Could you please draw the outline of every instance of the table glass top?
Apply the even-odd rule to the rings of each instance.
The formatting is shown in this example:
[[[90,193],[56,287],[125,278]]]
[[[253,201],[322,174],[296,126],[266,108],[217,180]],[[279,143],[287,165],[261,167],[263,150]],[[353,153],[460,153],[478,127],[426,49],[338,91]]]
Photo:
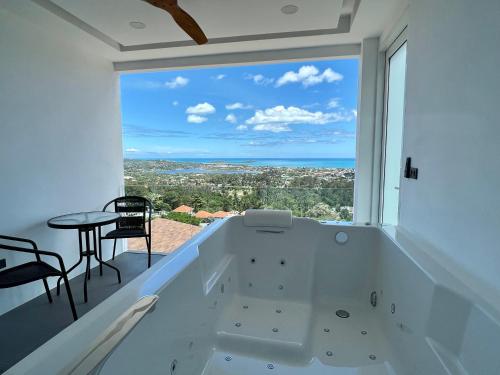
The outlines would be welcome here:
[[[49,226],[66,227],[72,227],[72,228],[81,226],[102,225],[116,221],[120,216],[119,214],[112,212],[94,211],[90,212],[73,213],[52,218],[47,222]]]

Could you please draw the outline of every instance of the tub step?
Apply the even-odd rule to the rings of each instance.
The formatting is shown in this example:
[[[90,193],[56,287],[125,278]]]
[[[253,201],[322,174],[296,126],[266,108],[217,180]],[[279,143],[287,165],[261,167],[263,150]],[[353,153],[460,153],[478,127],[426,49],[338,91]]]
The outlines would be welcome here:
[[[323,364],[316,357],[305,365],[295,365],[274,360],[266,360],[232,353],[215,351],[210,359],[202,374],[203,375],[254,375],[258,374],[267,375],[349,375],[355,374],[374,375],[394,375],[395,373],[390,365],[386,362],[366,366],[344,367],[333,367]]]
[[[239,352],[250,353],[261,356],[295,356],[299,359],[310,358],[308,341],[311,322],[311,306],[303,303],[268,300],[239,296],[235,296],[225,309],[219,321],[216,329],[219,347]]]

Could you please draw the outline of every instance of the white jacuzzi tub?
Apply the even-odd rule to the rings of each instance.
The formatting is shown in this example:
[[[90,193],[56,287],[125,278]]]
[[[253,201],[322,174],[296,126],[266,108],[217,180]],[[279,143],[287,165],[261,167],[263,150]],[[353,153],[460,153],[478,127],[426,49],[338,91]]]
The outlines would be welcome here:
[[[241,217],[234,217],[210,226],[173,254],[168,256],[9,370],[7,374],[63,374],[125,310],[144,295],[154,294],[160,296],[156,304],[91,373],[98,374],[252,375],[263,374],[357,374],[361,375],[406,374],[431,375],[449,374],[490,375],[500,374],[500,330],[499,307],[487,304],[400,233],[389,233],[377,227],[321,224],[310,219],[294,218],[291,228],[247,227]],[[348,235],[348,243],[340,244],[334,240],[339,231]],[[337,310],[348,311],[348,319],[337,316]]]

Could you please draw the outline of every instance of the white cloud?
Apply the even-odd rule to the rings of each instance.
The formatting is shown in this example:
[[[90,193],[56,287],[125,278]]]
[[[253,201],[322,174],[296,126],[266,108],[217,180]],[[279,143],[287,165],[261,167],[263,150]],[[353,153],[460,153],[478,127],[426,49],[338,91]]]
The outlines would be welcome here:
[[[200,103],[195,106],[191,106],[186,109],[186,113],[189,114],[194,114],[198,115],[203,114],[203,115],[215,113],[216,111],[215,107],[209,103],[207,102],[203,102],[205,103]]]
[[[136,148],[128,148],[124,151],[128,153],[133,153],[140,152],[140,150]]]
[[[224,74],[219,74],[213,78],[217,79],[215,80],[221,80],[225,78],[227,76]]]
[[[247,79],[252,80],[255,84],[265,86],[270,84],[274,82],[274,78],[270,78],[266,77],[261,74],[257,74],[255,75],[251,74],[247,74],[244,78]]]
[[[327,107],[333,109],[338,108],[340,105],[340,98],[333,98],[328,102]]]
[[[237,121],[237,119],[235,115],[231,113],[229,114],[225,117],[225,121],[226,121],[230,123],[235,124]]]
[[[292,131],[291,130],[287,125],[281,124],[258,124],[253,127],[254,132],[255,131],[267,131],[275,133],[286,132]]]
[[[235,128],[238,130],[247,130],[248,128],[248,126],[246,125],[239,125]]]
[[[224,107],[228,110],[249,109],[253,108],[252,107],[251,105],[246,105],[240,102],[236,102],[234,103],[228,104]]]
[[[269,124],[281,124],[285,125],[294,124],[313,124],[318,125],[342,121],[350,121],[352,118],[352,114],[348,113],[332,112],[334,113],[326,113],[319,111],[313,112],[293,106],[287,107],[281,105],[263,110],[257,110],[251,119],[246,120],[246,124],[252,125]]]
[[[208,120],[206,117],[201,116],[193,114],[189,114],[191,115],[188,115],[187,120],[190,123],[198,123],[196,124],[202,123]]]
[[[180,103],[176,100],[172,102],[173,107],[174,106],[178,106],[179,104]]]
[[[165,86],[171,89],[175,89],[176,88],[185,86],[189,83],[189,79],[185,78],[181,76],[178,76],[173,79],[165,82]]]
[[[285,74],[278,79],[275,86],[278,87],[291,83],[301,83],[305,87],[312,86],[323,82],[327,82],[329,83],[342,80],[344,78],[341,74],[334,71],[330,68],[325,69],[322,74],[315,66],[309,65],[305,66],[302,66],[297,72],[291,71],[286,72]]]

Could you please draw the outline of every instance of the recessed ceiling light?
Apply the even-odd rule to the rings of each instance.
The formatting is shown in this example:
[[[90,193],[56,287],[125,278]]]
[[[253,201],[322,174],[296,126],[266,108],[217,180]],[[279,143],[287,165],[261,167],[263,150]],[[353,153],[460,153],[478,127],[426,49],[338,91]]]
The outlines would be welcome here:
[[[295,14],[298,10],[299,9],[298,6],[291,4],[287,5],[286,5],[281,8],[281,12],[284,14],[289,15]]]
[[[137,21],[133,21],[129,23],[130,26],[135,29],[142,29],[146,28],[146,25],[142,22]]]

